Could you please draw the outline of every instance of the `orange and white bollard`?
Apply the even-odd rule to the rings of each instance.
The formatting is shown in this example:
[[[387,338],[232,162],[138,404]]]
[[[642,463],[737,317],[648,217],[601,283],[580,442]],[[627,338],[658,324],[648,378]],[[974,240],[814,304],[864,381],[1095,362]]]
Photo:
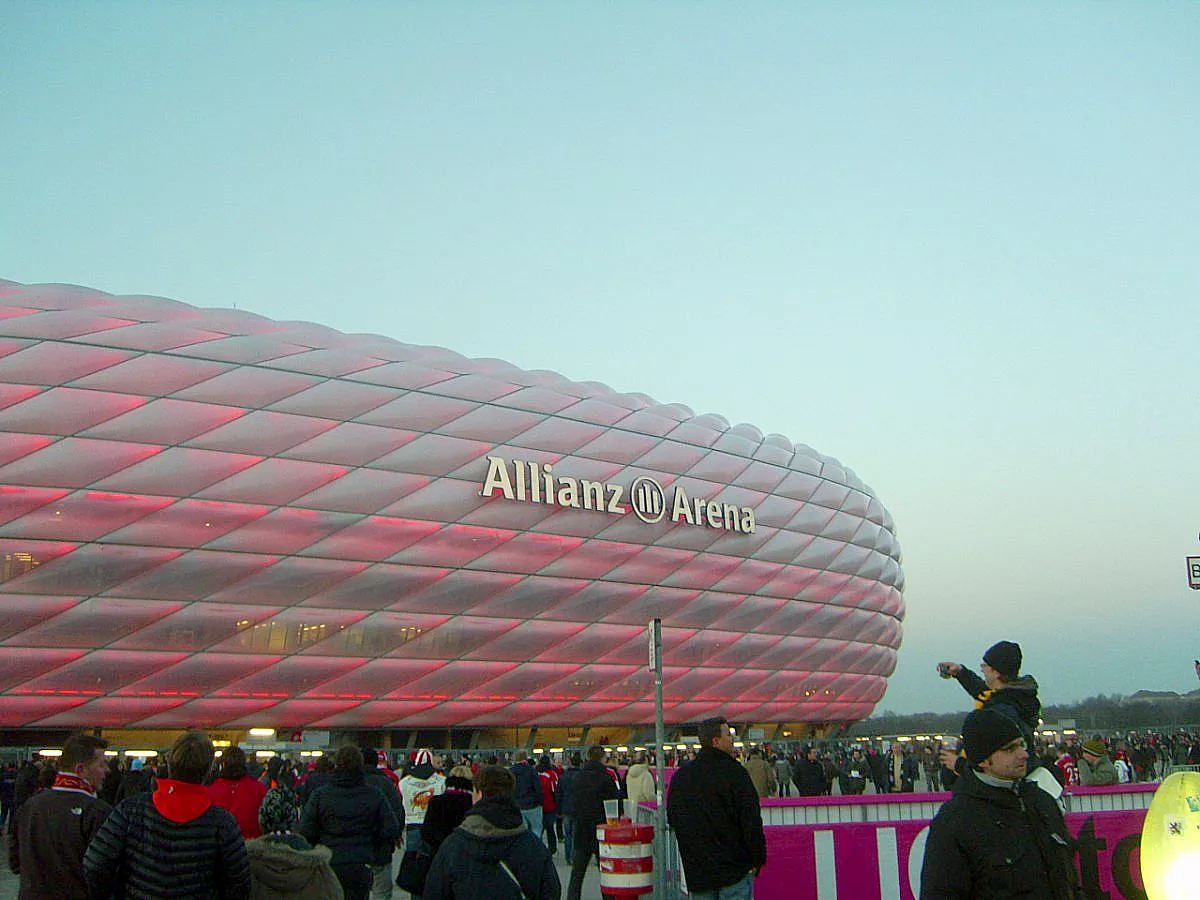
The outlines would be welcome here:
[[[602,896],[609,898],[636,898],[652,893],[654,872],[654,826],[650,824],[633,824],[627,820],[612,824],[599,824],[596,831],[599,844],[600,887]]]

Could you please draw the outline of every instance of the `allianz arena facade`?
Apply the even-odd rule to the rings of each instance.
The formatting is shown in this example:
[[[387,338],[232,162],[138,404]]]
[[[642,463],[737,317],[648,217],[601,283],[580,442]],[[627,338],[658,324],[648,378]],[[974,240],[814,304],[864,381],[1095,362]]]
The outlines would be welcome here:
[[[145,296],[115,296],[75,286],[0,283],[0,727],[9,729],[240,727],[357,729],[636,725],[654,722],[653,677],[647,666],[647,622],[663,619],[666,719],[676,725],[718,714],[740,723],[846,723],[868,716],[884,692],[901,640],[903,574],[892,517],[854,473],[808,447],[675,404],[441,349]]]

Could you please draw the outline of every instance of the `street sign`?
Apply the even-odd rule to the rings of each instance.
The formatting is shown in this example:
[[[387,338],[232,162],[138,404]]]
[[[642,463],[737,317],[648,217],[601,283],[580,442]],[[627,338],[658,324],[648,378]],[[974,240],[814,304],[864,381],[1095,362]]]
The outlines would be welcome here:
[[[1189,576],[1189,588],[1196,590],[1200,590],[1200,556],[1193,556],[1187,558]]]
[[[648,668],[652,671],[656,670],[657,666],[657,647],[655,629],[655,622],[661,620],[652,620],[648,625]]]

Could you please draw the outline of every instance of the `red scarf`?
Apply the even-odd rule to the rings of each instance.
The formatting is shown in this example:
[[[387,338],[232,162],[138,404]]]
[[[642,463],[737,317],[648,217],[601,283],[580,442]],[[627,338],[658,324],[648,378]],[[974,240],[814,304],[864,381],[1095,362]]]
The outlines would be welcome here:
[[[53,787],[80,791],[86,793],[91,796],[96,796],[96,790],[89,782],[76,774],[60,772],[56,776]]]
[[[207,790],[204,786],[170,779],[158,779],[158,786],[153,795],[153,803],[158,812],[171,821],[180,824],[192,821],[204,813],[212,803]]]

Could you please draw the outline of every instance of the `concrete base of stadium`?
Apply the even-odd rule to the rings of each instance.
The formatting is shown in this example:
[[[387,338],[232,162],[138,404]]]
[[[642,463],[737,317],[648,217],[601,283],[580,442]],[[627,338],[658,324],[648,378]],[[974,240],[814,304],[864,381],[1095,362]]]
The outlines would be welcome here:
[[[19,876],[13,874],[8,867],[8,833],[0,841],[0,848],[3,852],[3,856],[0,860],[0,900],[18,900]],[[599,900],[600,896],[598,869],[594,861],[585,880],[581,900]],[[560,844],[556,858],[557,869],[565,897],[571,869],[566,863]],[[393,892],[393,900],[409,900],[409,895],[396,887]],[[393,872],[398,871],[402,854],[398,851],[393,860]]]

